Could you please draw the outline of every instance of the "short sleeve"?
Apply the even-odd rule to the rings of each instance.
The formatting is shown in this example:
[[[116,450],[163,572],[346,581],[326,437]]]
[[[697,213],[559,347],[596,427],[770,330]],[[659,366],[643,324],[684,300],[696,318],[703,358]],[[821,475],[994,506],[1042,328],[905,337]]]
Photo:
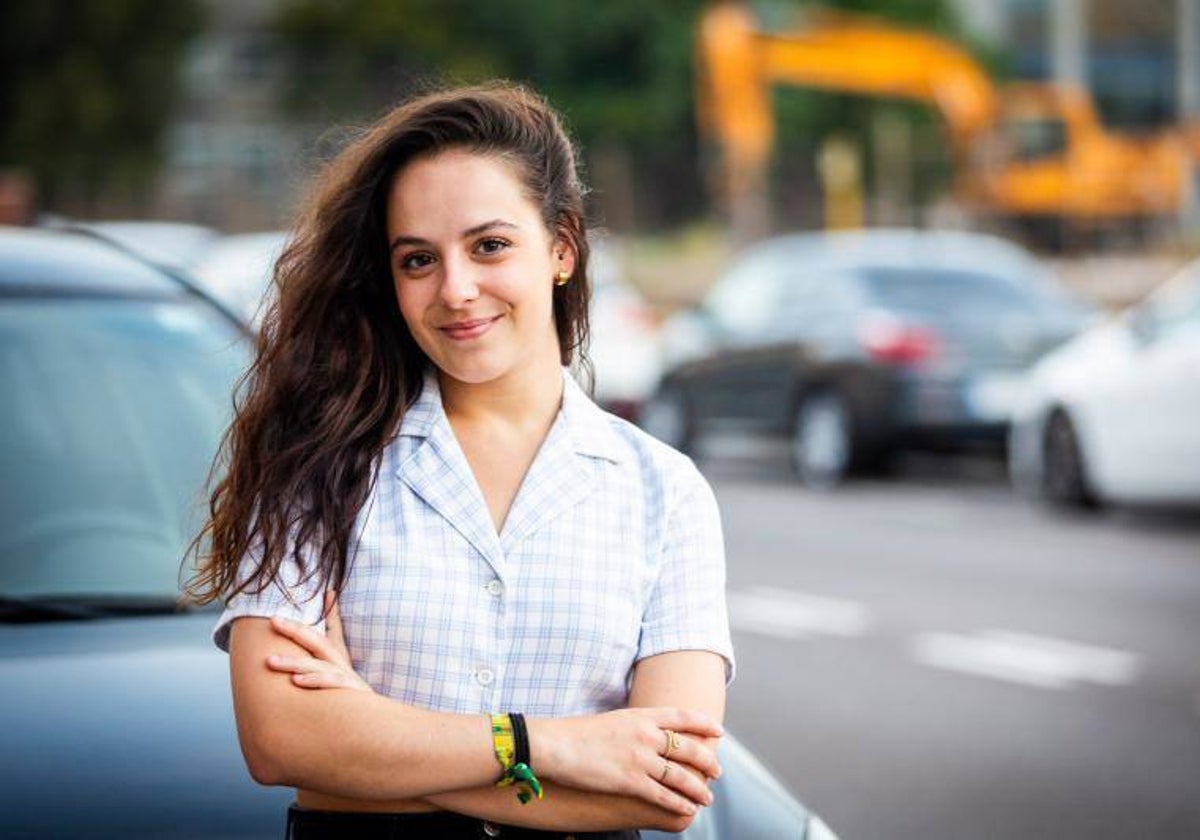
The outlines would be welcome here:
[[[247,590],[234,596],[227,605],[212,632],[213,642],[223,651],[228,652],[231,624],[236,618],[249,616],[269,618],[276,615],[312,625],[324,632],[323,599],[319,594],[320,574],[304,574],[289,553],[282,563],[278,577],[259,592],[254,592],[258,585],[252,583]],[[257,568],[259,554],[252,552],[245,556],[240,565],[237,578],[239,582],[249,579]]]
[[[675,650],[709,650],[725,658],[727,684],[733,680],[735,667],[725,595],[725,557],[723,535],[718,506],[710,485],[688,459],[686,483],[667,512],[666,529],[657,577],[643,615],[637,659]]]

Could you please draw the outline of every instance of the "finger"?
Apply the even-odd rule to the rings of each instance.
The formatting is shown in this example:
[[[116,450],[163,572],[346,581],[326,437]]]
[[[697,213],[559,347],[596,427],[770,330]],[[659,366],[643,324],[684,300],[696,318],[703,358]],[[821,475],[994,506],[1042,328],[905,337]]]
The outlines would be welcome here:
[[[312,657],[272,654],[267,657],[266,661],[267,665],[271,670],[290,673],[306,673],[327,670],[332,666],[322,660]]]
[[[335,688],[358,689],[359,687],[354,680],[341,671],[331,670],[305,673],[293,675],[292,679],[295,684],[306,689],[322,689]]]
[[[293,657],[278,655],[272,655],[267,658],[268,667],[278,672],[291,674],[294,683],[305,688],[347,688],[358,689],[362,687],[356,676],[349,673],[340,667],[311,657]]]
[[[338,593],[332,590],[328,590],[325,595],[326,619],[326,636],[330,643],[343,657],[343,662],[350,663],[350,658],[348,648],[346,644],[342,623],[338,606]]]
[[[339,662],[338,653],[325,636],[308,625],[278,616],[274,616],[271,620],[272,629],[300,645],[317,658],[331,662]]]
[[[685,732],[704,737],[721,737],[724,733],[724,728],[720,724],[708,715],[698,711],[675,708],[662,708],[653,710],[655,720],[659,727],[665,729],[672,729],[678,732]]]
[[[671,752],[670,759],[693,768],[709,778],[718,778],[721,774],[721,769],[715,751],[691,737],[680,735],[678,739],[680,745]]]
[[[678,765],[673,762],[669,762],[664,766],[661,762],[656,772],[656,780],[660,785],[672,789],[680,795],[691,802],[701,806],[709,806],[713,800],[712,794],[704,780],[684,767]]]
[[[638,795],[647,802],[669,812],[677,814],[691,816],[697,813],[699,805],[653,779],[646,777],[646,784],[637,791]]]

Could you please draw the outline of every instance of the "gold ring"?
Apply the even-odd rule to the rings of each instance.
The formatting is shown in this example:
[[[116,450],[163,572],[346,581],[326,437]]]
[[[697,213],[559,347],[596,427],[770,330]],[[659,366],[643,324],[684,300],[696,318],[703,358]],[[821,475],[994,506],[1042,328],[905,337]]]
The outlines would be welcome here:
[[[666,730],[667,736],[667,749],[664,755],[665,757],[669,757],[673,752],[679,749],[681,744],[679,735],[674,730]]]
[[[664,783],[670,769],[672,765],[670,761],[664,761],[664,765],[659,777],[658,780],[660,783]]]

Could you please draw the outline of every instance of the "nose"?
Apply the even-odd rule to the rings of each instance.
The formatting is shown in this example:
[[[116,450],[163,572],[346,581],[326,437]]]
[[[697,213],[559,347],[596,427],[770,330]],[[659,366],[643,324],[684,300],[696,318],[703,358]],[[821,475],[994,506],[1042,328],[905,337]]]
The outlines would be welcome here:
[[[476,269],[469,260],[456,260],[448,257],[443,264],[443,274],[439,291],[443,304],[449,308],[459,308],[479,297],[479,291]]]

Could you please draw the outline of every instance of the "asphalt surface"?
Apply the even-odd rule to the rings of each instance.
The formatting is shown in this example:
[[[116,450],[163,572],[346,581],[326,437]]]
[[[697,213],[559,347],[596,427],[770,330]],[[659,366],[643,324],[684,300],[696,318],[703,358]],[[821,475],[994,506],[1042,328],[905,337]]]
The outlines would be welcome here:
[[[780,451],[716,444],[696,457],[721,502],[728,555],[730,606],[739,669],[729,696],[727,724],[807,804],[845,840],[925,838],[1200,838],[1200,513],[1126,511],[1071,517],[1051,514],[1011,495],[998,460],[913,458],[897,474],[824,494],[803,490],[791,479]]]

